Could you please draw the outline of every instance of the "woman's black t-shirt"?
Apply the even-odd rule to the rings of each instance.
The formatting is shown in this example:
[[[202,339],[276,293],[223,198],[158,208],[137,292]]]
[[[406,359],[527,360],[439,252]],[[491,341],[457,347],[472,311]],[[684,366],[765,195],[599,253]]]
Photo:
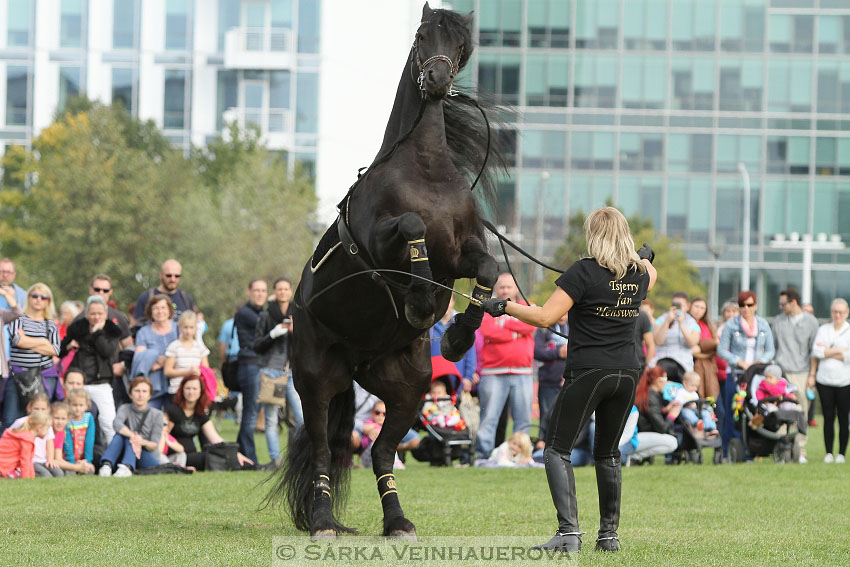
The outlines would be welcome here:
[[[639,368],[634,335],[634,327],[639,315],[639,306],[648,293],[649,273],[642,273],[635,268],[630,268],[622,279],[617,280],[611,271],[602,267],[592,258],[586,258],[576,262],[555,281],[572,299],[574,304],[569,313],[570,333],[566,369],[587,368]]]
[[[174,424],[170,434],[183,446],[186,453],[196,453],[197,449],[194,438],[199,436],[203,425],[209,421],[209,417],[205,415],[200,416],[194,413],[189,417],[186,416],[182,408],[177,405],[173,404],[168,406],[166,411],[169,421]]]

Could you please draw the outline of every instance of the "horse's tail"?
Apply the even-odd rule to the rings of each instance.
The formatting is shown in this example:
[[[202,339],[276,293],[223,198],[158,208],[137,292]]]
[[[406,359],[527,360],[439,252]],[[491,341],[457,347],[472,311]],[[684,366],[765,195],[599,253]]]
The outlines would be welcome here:
[[[310,531],[314,496],[315,461],[312,443],[305,427],[300,427],[297,432],[294,440],[288,448],[284,466],[270,479],[274,484],[264,499],[262,506],[286,504],[295,527],[303,531]],[[339,518],[348,498],[352,454],[351,441],[355,410],[353,383],[346,391],[336,395],[330,401],[328,411],[328,440],[331,453],[331,487],[334,517]],[[355,531],[338,523],[335,527],[338,531]]]

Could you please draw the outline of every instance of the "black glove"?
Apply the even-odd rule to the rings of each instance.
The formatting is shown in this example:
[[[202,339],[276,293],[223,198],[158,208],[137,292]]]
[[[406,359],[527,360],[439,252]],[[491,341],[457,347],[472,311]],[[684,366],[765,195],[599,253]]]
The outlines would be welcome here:
[[[496,317],[506,314],[505,308],[508,300],[494,298],[490,298],[492,299],[485,300],[482,304],[484,311],[494,317]]]
[[[653,263],[655,256],[655,254],[651,247],[645,242],[642,247],[637,251],[638,256],[642,259],[646,259]]]

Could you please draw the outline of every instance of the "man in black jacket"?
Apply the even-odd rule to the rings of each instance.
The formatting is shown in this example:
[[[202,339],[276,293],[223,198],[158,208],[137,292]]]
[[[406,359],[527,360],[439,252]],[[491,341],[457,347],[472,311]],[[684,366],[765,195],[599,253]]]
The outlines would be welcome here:
[[[238,379],[243,401],[242,417],[237,440],[240,448],[240,452],[254,462],[258,463],[254,441],[254,431],[259,411],[258,399],[260,383],[259,375],[261,358],[253,349],[256,327],[267,300],[267,283],[261,279],[255,279],[249,283],[247,294],[249,299],[236,313],[234,323],[236,327],[240,346],[238,357]]]

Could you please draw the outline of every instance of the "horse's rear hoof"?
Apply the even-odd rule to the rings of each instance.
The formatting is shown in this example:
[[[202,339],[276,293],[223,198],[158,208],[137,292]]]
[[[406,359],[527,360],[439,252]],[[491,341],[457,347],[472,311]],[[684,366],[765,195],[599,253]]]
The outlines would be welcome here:
[[[311,534],[311,540],[315,541],[322,540],[336,539],[338,535],[336,531],[331,529],[325,530],[318,530],[312,533]]]
[[[416,541],[416,533],[414,525],[404,517],[399,517],[385,523],[384,532],[383,536],[394,539],[406,539]]]

